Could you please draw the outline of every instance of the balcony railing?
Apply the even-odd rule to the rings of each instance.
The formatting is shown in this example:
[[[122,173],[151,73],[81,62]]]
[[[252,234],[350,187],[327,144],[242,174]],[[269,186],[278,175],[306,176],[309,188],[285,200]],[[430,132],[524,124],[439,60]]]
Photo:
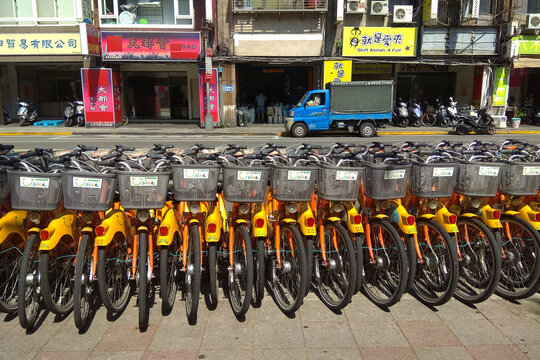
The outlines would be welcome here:
[[[233,12],[324,12],[328,11],[328,0],[233,0]]]

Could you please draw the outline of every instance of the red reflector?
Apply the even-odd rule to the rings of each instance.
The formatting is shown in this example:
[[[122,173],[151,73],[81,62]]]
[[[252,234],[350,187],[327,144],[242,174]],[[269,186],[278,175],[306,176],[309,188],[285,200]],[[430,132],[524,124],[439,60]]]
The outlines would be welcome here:
[[[208,232],[211,232],[212,233],[216,231],[217,227],[215,223],[211,223],[209,224],[208,224],[207,228]]]
[[[449,216],[448,220],[450,224],[456,224],[457,222],[457,216],[454,214],[453,214]]]
[[[102,226],[97,226],[95,230],[96,234],[96,236],[100,237],[105,235],[106,231],[106,229]]]
[[[501,215],[500,211],[498,210],[496,210],[492,212],[492,218],[495,220],[499,220]]]
[[[260,218],[257,218],[255,222],[255,226],[256,228],[260,228],[264,227],[265,223],[264,219]]]
[[[307,227],[313,227],[315,224],[315,218],[311,217],[307,217],[309,218],[306,218],[305,223]]]
[[[161,226],[159,229],[159,235],[162,236],[167,236],[169,231],[168,227],[164,226]]]
[[[411,215],[412,216],[408,216],[407,219],[407,223],[410,227],[411,226],[415,224],[415,217]]]
[[[360,224],[362,221],[362,216],[358,214],[357,214],[353,216],[353,224]]]
[[[536,222],[540,222],[540,213],[536,213],[535,216],[535,220]]]
[[[50,231],[45,230],[41,230],[40,233],[40,239],[43,241],[48,240],[50,235],[49,232]]]

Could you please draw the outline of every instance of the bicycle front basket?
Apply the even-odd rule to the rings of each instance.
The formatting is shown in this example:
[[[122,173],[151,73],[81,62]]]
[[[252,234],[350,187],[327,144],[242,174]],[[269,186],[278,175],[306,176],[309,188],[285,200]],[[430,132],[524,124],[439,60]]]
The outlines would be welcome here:
[[[314,167],[297,167],[278,165],[272,165],[271,186],[272,192],[272,196],[279,201],[297,201],[302,202],[311,200],[318,174],[318,168]]]
[[[196,164],[194,165],[172,164],[173,190],[175,200],[180,201],[214,201],[216,197],[220,167],[219,165],[204,165]]]
[[[112,205],[116,183],[116,174],[92,173],[73,170],[62,170],[62,189],[64,201],[64,207],[68,209],[83,211],[107,211]]]
[[[9,194],[9,185],[8,178],[7,169],[3,168],[5,169],[0,169],[0,205],[4,204],[6,201]]]
[[[225,200],[233,202],[263,202],[265,198],[270,170],[269,168],[263,166],[255,167],[244,167],[227,165],[223,167],[223,193]]]
[[[324,165],[320,168],[317,186],[317,194],[322,198],[329,201],[354,201],[358,198],[358,194],[360,189],[360,184],[365,174],[365,169],[361,167],[340,167]]]
[[[167,190],[171,172],[170,171],[158,172],[140,172],[118,171],[117,174],[121,205],[126,209],[158,209],[163,207],[167,199]]]
[[[11,170],[7,170],[9,186],[11,194],[11,204],[13,209],[21,210],[51,211],[59,208],[61,201],[61,188],[62,182],[60,173],[52,173],[30,172]]]
[[[453,191],[457,180],[458,170],[458,163],[423,163],[413,162],[412,165],[411,192],[414,195],[427,198],[443,198],[452,196]]]
[[[364,163],[366,170],[366,174],[364,179],[365,189],[365,194],[369,197],[377,200],[400,199],[406,195],[407,183],[409,179],[411,167],[411,163],[397,164],[382,164]]]
[[[524,196],[537,194],[540,183],[540,163],[536,162],[529,163],[509,162],[504,162],[507,164],[501,168],[501,183],[500,189],[502,193],[509,195]]]
[[[463,161],[459,163],[459,169],[458,178],[455,189],[456,192],[464,195],[476,197],[490,197],[495,196],[499,186],[502,163],[473,162]]]

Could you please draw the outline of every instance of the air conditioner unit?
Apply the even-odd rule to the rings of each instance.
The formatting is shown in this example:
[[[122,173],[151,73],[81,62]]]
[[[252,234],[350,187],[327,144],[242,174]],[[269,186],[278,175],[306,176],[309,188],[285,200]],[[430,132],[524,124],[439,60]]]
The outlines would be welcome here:
[[[505,59],[512,59],[518,56],[519,50],[519,42],[517,41],[507,41],[502,43],[501,48],[501,57]]]
[[[529,14],[527,20],[527,28],[532,29],[540,29],[540,14]]]
[[[393,9],[393,23],[412,23],[413,19],[413,6],[411,5],[395,5]]]
[[[364,13],[365,13],[366,4],[365,0],[359,0],[361,1],[353,0],[349,0],[347,1],[346,12],[347,14]]]
[[[502,29],[501,33],[501,37],[504,39],[508,39],[513,36],[520,35],[521,30],[520,29],[519,23],[516,21],[512,22],[510,22],[505,24]]]
[[[371,3],[370,11],[370,15],[388,15],[388,1],[384,0],[372,0]]]
[[[238,11],[248,10],[252,10],[252,0],[233,0],[233,10]]]

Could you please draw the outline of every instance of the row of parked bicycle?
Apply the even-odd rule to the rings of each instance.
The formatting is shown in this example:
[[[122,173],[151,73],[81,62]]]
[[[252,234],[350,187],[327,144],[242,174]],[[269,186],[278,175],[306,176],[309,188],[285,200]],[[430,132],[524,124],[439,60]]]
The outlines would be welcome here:
[[[77,328],[84,328],[98,298],[111,313],[121,313],[136,289],[141,329],[147,328],[154,290],[160,294],[163,314],[168,314],[174,306],[178,288],[182,290],[189,322],[196,322],[202,283],[207,286],[210,305],[217,305],[219,284],[223,286],[234,313],[240,317],[262,301],[267,285],[277,306],[285,313],[295,313],[310,289],[314,289],[326,306],[336,311],[345,307],[359,290],[380,308],[394,305],[407,290],[425,305],[439,306],[453,297],[470,304],[484,301],[494,293],[508,299],[521,299],[531,295],[540,289],[540,148],[524,141],[508,140],[500,144],[474,141],[467,145],[445,141],[432,145],[409,142],[396,145],[374,142],[366,146],[338,143],[325,147],[303,144],[286,148],[272,143],[252,149],[232,144],[218,150],[199,144],[183,150],[158,144],[141,152],[121,146],[100,151],[81,145],[70,151],[55,152],[44,149],[15,153],[12,146],[1,146],[0,199],[4,209],[0,221],[0,311],[16,312],[23,328],[33,327],[42,304],[56,315],[73,311]]]

